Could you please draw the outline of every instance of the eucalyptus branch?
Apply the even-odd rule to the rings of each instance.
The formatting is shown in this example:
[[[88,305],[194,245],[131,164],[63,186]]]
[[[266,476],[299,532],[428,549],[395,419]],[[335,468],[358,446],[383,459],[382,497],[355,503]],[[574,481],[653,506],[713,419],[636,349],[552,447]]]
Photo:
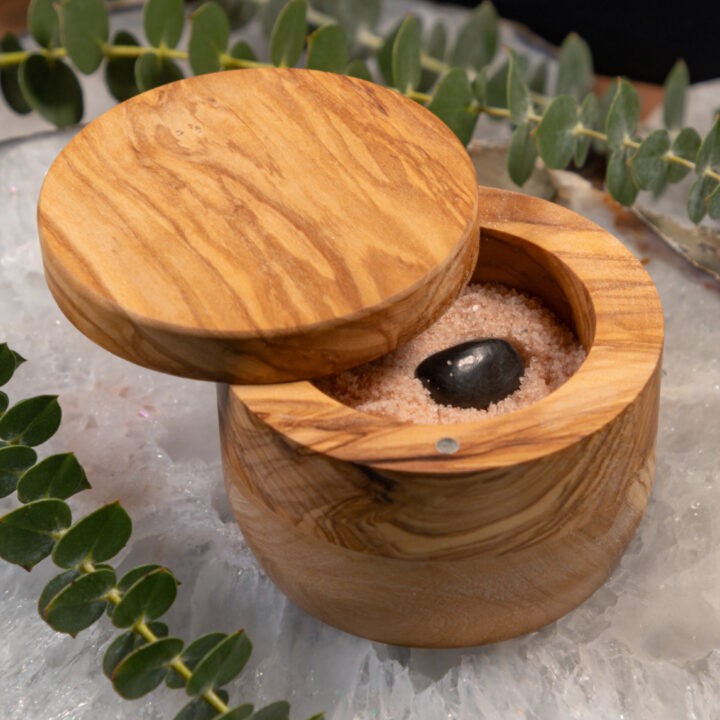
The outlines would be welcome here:
[[[720,120],[703,140],[693,128],[681,128],[688,77],[686,65],[679,61],[666,79],[665,128],[638,139],[639,106],[635,90],[626,80],[618,81],[610,94],[599,100],[589,92],[593,78],[591,49],[575,33],[567,37],[559,52],[554,96],[547,93],[547,68],[543,63],[532,69],[526,59],[510,51],[507,61],[491,73],[499,42],[499,17],[488,0],[471,12],[450,46],[441,21],[423,38],[418,18],[405,16],[385,38],[375,31],[380,13],[379,0],[314,0],[317,7],[304,0],[221,0],[225,6],[207,1],[191,15],[188,49],[177,48],[186,21],[182,0],[148,0],[144,9],[145,46],[127,32],[119,31],[110,42],[108,17],[102,0],[67,0],[58,6],[53,0],[32,0],[27,21],[39,50],[24,50],[16,37],[7,34],[0,44],[0,79],[5,100],[15,112],[36,111],[58,126],[77,123],[83,115],[83,95],[72,65],[82,73],[93,73],[104,63],[108,89],[118,101],[184,76],[176,61],[187,61],[195,74],[234,69],[296,66],[301,59],[308,68],[353,75],[370,81],[381,81],[427,107],[449,125],[465,144],[470,140],[479,114],[510,121],[513,128],[508,171],[518,186],[527,180],[538,156],[549,167],[583,166],[590,146],[609,154],[606,182],[609,193],[622,204],[633,204],[640,189],[659,194],[667,182],[678,182],[691,171],[696,177],[688,193],[688,216],[697,223],[706,215],[720,219]],[[269,62],[260,61],[251,47],[241,40],[230,46],[231,20],[246,21],[258,12],[269,37]]]
[[[38,460],[35,448],[50,438],[60,426],[61,412],[56,396],[38,396],[10,405],[8,396],[0,390],[0,498],[15,493],[22,505],[0,517],[0,558],[30,570],[49,555],[62,572],[51,580],[41,592],[38,607],[42,618],[56,631],[75,636],[107,613],[113,625],[123,631],[106,649],[102,669],[122,698],[135,699],[147,694],[164,681],[171,688],[183,688],[193,699],[175,716],[175,720],[289,720],[289,705],[283,700],[256,711],[250,703],[230,707],[224,686],[237,677],[250,657],[252,646],[244,631],[205,634],[186,646],[180,638],[168,636],[168,626],[157,620],[171,607],[176,598],[178,582],[168,569],[154,564],[132,568],[118,580],[115,569],[107,562],[121,551],[131,536],[132,522],[118,502],[110,503],[73,522],[71,508],[65,501],[77,493],[90,487],[83,469],[73,454],[65,453]],[[0,386],[7,384],[24,359],[5,344],[0,345]]]

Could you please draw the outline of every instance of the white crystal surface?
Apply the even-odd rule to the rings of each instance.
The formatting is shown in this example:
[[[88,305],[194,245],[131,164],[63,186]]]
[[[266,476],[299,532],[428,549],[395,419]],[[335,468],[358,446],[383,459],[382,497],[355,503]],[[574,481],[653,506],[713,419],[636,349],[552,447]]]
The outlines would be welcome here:
[[[242,679],[231,687],[231,698],[261,704],[286,697],[296,720],[323,709],[331,720],[488,720],[520,718],[531,720],[717,720],[720,716],[720,394],[720,285],[679,259],[624,211],[614,209],[599,192],[576,186],[563,193],[566,203],[608,228],[644,259],[661,293],[667,324],[656,479],[651,504],[636,536],[609,582],[578,609],[539,632],[496,645],[452,651],[409,650],[365,641],[327,627],[288,603],[258,568],[234,522],[222,489],[213,385],[159,375],[122,361],[89,343],[58,311],[44,283],[35,224],[35,203],[44,172],[72,133],[60,132],[0,145],[0,337],[29,359],[7,389],[13,399],[43,392],[59,393],[65,417],[60,431],[41,451],[41,455],[73,449],[84,465],[94,488],[71,501],[77,515],[118,498],[135,521],[132,542],[119,558],[120,571],[145,561],[168,565],[182,581],[178,598],[167,618],[171,630],[188,640],[205,631],[246,628],[256,648]],[[0,715],[5,720],[169,719],[185,700],[179,691],[159,690],[136,702],[121,701],[100,671],[103,651],[115,633],[105,620],[72,639],[51,631],[36,614],[37,596],[54,571],[48,560],[29,573],[0,562]],[[15,505],[10,497],[0,501],[0,515]]]

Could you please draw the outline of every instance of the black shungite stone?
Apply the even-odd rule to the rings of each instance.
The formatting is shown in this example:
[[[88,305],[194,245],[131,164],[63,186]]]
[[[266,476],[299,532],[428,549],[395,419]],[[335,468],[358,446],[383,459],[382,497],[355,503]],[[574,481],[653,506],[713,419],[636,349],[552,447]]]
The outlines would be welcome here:
[[[417,366],[415,375],[429,391],[432,398],[437,403],[462,408],[486,409],[490,404],[499,402],[519,388],[524,369],[523,361],[513,346],[505,340],[492,338],[467,341],[438,352],[428,357]]]

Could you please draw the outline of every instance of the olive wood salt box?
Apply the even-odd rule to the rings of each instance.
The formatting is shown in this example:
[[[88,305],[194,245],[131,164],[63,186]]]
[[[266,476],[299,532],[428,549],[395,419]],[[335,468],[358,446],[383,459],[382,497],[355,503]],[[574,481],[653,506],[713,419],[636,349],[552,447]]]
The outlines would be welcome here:
[[[79,132],[51,167],[41,193],[38,216],[47,283],[64,313],[83,333],[113,353],[155,370],[218,382],[220,430],[227,495],[245,537],[269,576],[296,604],[331,625],[374,640],[413,646],[448,647],[493,642],[536,629],[576,607],[605,581],[634,532],[647,503],[653,473],[663,329],[659,299],[649,276],[629,252],[604,229],[561,207],[519,194],[477,187],[472,164],[460,143],[437,117],[395,92],[354,78],[301,70],[244,70],[192,78],[150,91],[114,108]],[[588,356],[574,376],[547,397],[523,409],[479,422],[423,426],[358,412],[321,392],[310,380],[381,356],[428,326],[444,311],[469,280],[502,282],[541,298],[578,336]]]

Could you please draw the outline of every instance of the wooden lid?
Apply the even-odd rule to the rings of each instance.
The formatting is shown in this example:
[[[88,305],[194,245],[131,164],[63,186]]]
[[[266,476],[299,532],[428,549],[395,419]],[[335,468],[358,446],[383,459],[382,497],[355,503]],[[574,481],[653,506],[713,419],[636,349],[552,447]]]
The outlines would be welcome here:
[[[136,363],[176,375],[236,383],[262,383],[314,377],[356,365],[385,353],[428,326],[448,306],[471,274],[477,254],[477,185],[471,161],[451,131],[430,112],[391,90],[349,77],[304,70],[270,69],[225,72],[192,78],[159,88],[119,105],[84,128],[61,153],[49,171],[40,195],[38,218],[47,282],[61,308],[80,330],[105,348]]]

